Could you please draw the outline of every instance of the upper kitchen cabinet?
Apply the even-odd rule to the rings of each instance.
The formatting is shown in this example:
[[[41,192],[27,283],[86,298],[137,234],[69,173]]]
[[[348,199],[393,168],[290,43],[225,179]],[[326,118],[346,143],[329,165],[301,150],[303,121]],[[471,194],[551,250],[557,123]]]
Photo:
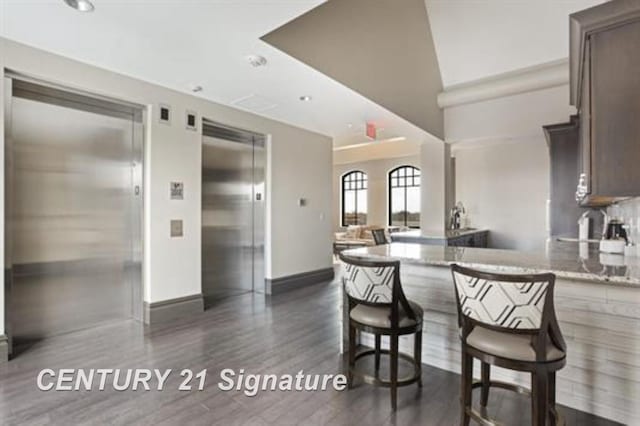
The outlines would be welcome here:
[[[575,202],[576,181],[579,175],[578,171],[579,167],[577,159],[579,155],[579,121],[577,116],[572,116],[570,122],[565,123],[543,126],[549,149],[550,159],[549,220],[551,236],[578,237],[578,219],[584,210]]]
[[[570,20],[571,29],[570,42],[571,103],[577,107],[579,114],[579,173],[576,197],[582,206],[598,206],[607,205],[619,199],[634,196],[640,196],[640,0],[615,0],[571,15]]]

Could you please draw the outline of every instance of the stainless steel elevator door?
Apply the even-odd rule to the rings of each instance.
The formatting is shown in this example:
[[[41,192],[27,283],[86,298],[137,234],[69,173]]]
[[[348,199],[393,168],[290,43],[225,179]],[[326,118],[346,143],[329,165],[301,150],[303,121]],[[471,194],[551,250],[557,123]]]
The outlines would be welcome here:
[[[236,142],[203,135],[202,201],[202,291],[208,306],[217,299],[250,292],[264,281],[264,159],[263,148],[255,151],[252,143]]]
[[[12,169],[11,196],[11,237],[12,285],[10,303],[10,319],[15,345],[24,339],[34,339],[93,326],[102,323],[131,317],[133,292],[129,269],[134,262],[133,252],[136,224],[133,210],[134,148],[133,143],[136,124],[134,119],[97,113],[95,108],[76,109],[67,101],[57,104],[46,97],[41,102],[31,94],[27,97],[13,97],[11,107],[11,165]]]
[[[254,290],[260,292],[264,292],[265,276],[265,225],[266,211],[265,207],[266,203],[266,184],[265,180],[266,160],[266,153],[264,143],[259,143],[259,141],[254,141],[254,159],[253,182],[253,229],[254,251],[253,276]]]

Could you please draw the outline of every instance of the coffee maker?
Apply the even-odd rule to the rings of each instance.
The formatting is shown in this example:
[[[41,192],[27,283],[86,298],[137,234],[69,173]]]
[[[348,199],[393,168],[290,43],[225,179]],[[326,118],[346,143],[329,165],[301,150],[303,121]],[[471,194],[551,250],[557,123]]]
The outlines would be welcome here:
[[[600,251],[607,253],[616,253],[623,254],[625,251],[625,247],[629,242],[628,236],[623,221],[617,218],[612,218],[605,223],[603,230],[603,236],[600,245]]]

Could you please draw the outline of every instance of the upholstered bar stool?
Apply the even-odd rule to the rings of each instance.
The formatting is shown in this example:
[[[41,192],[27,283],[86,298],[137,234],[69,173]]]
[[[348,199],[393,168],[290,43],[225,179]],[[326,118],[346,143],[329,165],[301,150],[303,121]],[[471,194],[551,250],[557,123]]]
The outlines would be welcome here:
[[[392,409],[397,410],[397,388],[415,383],[421,388],[421,354],[423,311],[418,304],[407,300],[402,289],[400,279],[400,263],[396,261],[369,261],[359,260],[340,254],[340,258],[344,263],[343,281],[344,293],[348,299],[349,311],[349,345],[348,358],[349,362],[348,377],[349,388],[353,386],[354,378],[360,378],[366,383],[390,388]],[[369,349],[357,353],[356,331],[372,333],[375,338],[375,349]],[[414,357],[399,352],[399,336],[414,334]],[[375,375],[366,374],[356,368],[356,361],[371,355],[375,355]],[[400,357],[408,361],[415,367],[411,377],[398,378],[398,361]],[[388,354],[390,359],[390,380],[381,380],[379,372],[381,354]],[[389,336],[390,346],[388,350],[381,348],[381,336]]]
[[[390,242],[387,237],[386,232],[386,230],[382,228],[378,228],[380,229],[372,229],[371,231],[374,239],[375,245],[382,245],[387,244]]]
[[[555,274],[515,275],[488,273],[453,265],[452,270],[457,303],[462,352],[461,405],[461,425],[468,425],[471,418],[483,425],[499,424],[485,414],[491,386],[499,387],[530,395],[532,400],[532,425],[543,426],[552,419],[555,424],[564,423],[556,408],[555,397],[556,372],[566,364],[566,346],[556,318],[554,306]],[[531,390],[512,384],[490,380],[490,365],[531,373]],[[473,388],[481,388],[481,401],[482,413],[472,408],[472,392]],[[473,382],[473,362],[477,357],[481,362],[481,381]]]

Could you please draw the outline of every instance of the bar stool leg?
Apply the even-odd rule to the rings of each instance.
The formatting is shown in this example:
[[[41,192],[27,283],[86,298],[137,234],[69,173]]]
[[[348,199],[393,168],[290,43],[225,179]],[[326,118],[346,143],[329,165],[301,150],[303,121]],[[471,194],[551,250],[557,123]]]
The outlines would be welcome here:
[[[490,364],[483,362],[481,364],[481,378],[482,382],[481,397],[481,406],[486,407],[488,403],[489,394],[490,386]]]
[[[380,367],[380,359],[381,339],[381,335],[377,334],[375,336],[375,365],[376,377]]]
[[[532,426],[546,426],[549,409],[548,408],[548,373],[545,371],[537,371],[532,374]]]
[[[351,388],[353,387],[353,370],[355,366],[356,344],[356,328],[351,324],[349,324],[349,341],[348,360],[349,364],[348,375],[348,387]]]
[[[398,371],[398,334],[391,334],[390,337],[390,383],[391,400],[392,410],[396,412],[397,406],[397,393]]]
[[[557,418],[556,403],[556,372],[549,372],[548,375],[548,392],[549,410],[550,418],[553,417],[553,423],[557,424],[559,419]]]
[[[472,392],[473,370],[473,358],[467,354],[463,346],[462,353],[461,389],[461,397],[460,402],[461,406],[460,421],[461,426],[468,426],[470,422],[470,417],[467,412],[467,408],[471,408],[472,402]]]
[[[416,366],[416,371],[419,375],[418,386],[420,388],[422,387],[421,364],[422,342],[422,330],[418,330],[414,336],[414,362]]]

